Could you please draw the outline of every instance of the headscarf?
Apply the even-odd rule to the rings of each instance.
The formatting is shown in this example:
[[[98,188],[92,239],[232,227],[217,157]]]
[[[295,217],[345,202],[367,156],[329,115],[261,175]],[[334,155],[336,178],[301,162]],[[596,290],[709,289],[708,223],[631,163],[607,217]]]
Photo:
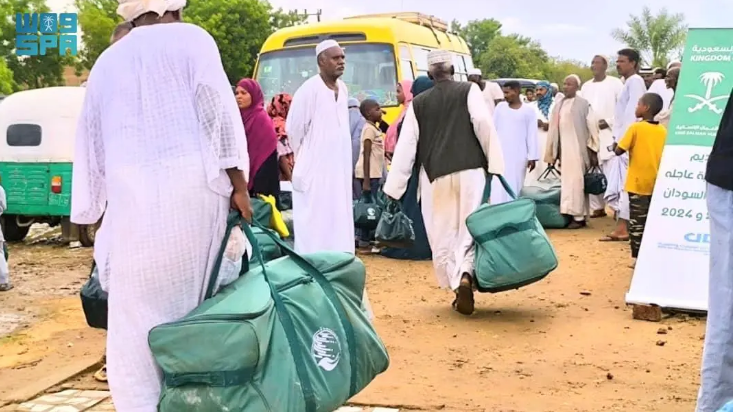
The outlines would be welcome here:
[[[412,84],[411,92],[413,96],[413,99],[418,95],[428,90],[433,87],[434,83],[428,76],[419,76]]]
[[[544,87],[547,91],[543,96],[537,99],[538,107],[545,117],[545,118],[549,118],[549,113],[553,100],[553,95],[550,83],[547,81],[541,81],[536,84],[536,88]]]
[[[185,7],[187,3],[186,0],[118,0],[119,5],[116,12],[126,21],[131,21],[140,16],[146,13],[153,12],[161,16],[168,11],[175,11],[180,10]]]
[[[388,153],[393,153],[397,142],[398,136],[397,127],[404,117],[408,106],[413,98],[411,90],[412,84],[413,82],[409,80],[404,80],[399,82],[404,94],[405,98],[402,109],[396,120],[390,125],[386,133],[385,146],[385,151]]]
[[[247,139],[248,151],[250,162],[250,180],[248,185],[250,190],[252,189],[256,174],[259,169],[268,157],[276,150],[278,140],[272,120],[267,113],[264,107],[264,96],[260,86],[254,79],[241,79],[237,85],[247,91],[251,97],[251,103],[249,107],[245,109],[239,109],[244,126]]]
[[[359,106],[360,104],[356,98],[349,98],[348,103],[349,117],[352,147],[352,169],[355,168],[359,155],[361,143],[361,133],[366,123],[366,119],[361,114]]]

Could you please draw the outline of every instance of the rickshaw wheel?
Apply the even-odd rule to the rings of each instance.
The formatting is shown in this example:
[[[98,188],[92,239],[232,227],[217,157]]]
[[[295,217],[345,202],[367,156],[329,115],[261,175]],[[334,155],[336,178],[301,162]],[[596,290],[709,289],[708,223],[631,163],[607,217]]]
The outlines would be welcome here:
[[[79,225],[79,240],[83,247],[93,247],[94,245],[97,230],[98,230],[101,224],[101,218],[100,221],[93,225]]]
[[[4,237],[7,242],[21,242],[25,238],[29,231],[30,226],[18,226],[14,215],[5,215],[0,218],[0,224],[2,224],[2,228]]]

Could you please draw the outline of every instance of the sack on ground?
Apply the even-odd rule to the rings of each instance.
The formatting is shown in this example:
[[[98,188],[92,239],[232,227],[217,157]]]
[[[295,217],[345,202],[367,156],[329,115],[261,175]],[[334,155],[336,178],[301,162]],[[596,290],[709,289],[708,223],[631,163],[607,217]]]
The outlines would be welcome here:
[[[560,173],[554,166],[550,165],[540,176],[537,182],[530,186],[526,186],[520,190],[520,198],[526,198],[534,201],[536,205],[536,212],[538,220],[544,228],[553,228],[557,229],[567,227],[571,220],[569,216],[564,215],[560,213],[561,191],[561,186]]]
[[[102,288],[99,278],[98,270],[95,262],[92,262],[92,269],[89,277],[87,281],[83,286],[80,292],[82,306],[87,323],[90,327],[107,330],[108,310],[108,294]]]
[[[152,353],[163,372],[163,386],[158,410],[162,412],[178,412],[182,411],[213,412],[228,410],[244,412],[278,411],[332,412],[365,387],[380,373],[387,369],[389,361],[385,346],[377,335],[362,308],[366,268],[361,261],[350,253],[324,252],[300,256],[277,238],[273,238],[288,256],[252,268],[181,320],[153,328],[148,336]],[[260,247],[254,234],[245,226],[245,232],[257,254]],[[237,215],[229,217],[229,225],[239,220]]]
[[[355,227],[364,230],[374,230],[377,226],[382,212],[382,208],[377,203],[374,197],[370,191],[363,191],[361,198],[356,201],[353,206],[354,220]]]
[[[584,176],[584,190],[586,194],[595,195],[603,195],[607,188],[607,179],[600,168],[597,165],[588,171]]]
[[[475,242],[476,251],[475,260],[475,278],[478,291],[495,293],[518,288],[541,280],[557,267],[558,263],[554,249],[536,216],[536,205],[531,199],[517,199],[509,186],[501,176],[497,176],[505,189],[514,200],[506,203],[495,205],[485,204],[490,195],[492,175],[488,175],[483,204],[467,218],[466,223],[469,231]]]
[[[415,234],[412,220],[401,210],[401,206],[399,202],[394,200],[388,199],[376,229],[375,238],[383,246],[395,248],[408,248],[412,246],[415,240]]]

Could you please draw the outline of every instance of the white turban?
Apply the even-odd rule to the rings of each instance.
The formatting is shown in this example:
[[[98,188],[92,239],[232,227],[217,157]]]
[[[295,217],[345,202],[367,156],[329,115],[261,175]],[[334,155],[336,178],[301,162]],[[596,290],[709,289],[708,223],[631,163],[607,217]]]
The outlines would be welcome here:
[[[427,60],[428,65],[430,66],[438,64],[446,64],[444,63],[452,64],[452,55],[450,51],[444,50],[433,50],[428,53]]]
[[[482,72],[481,69],[475,68],[470,70],[469,69],[468,74],[469,76],[473,75],[482,76]]]
[[[609,56],[601,54],[598,54],[593,57],[599,57],[605,61],[607,65],[609,65],[611,64],[611,60]]]
[[[315,49],[316,55],[317,56],[318,56],[323,52],[329,49],[334,48],[340,48],[340,47],[339,43],[334,40],[330,39],[323,41],[317,45]]]
[[[186,6],[186,0],[118,0],[119,4],[116,12],[126,21],[130,21],[148,12],[153,12],[161,16],[168,11],[175,11],[180,10]]]
[[[575,79],[579,87],[582,83],[580,77],[576,74],[570,74],[564,79],[566,80],[570,78],[571,78]]]

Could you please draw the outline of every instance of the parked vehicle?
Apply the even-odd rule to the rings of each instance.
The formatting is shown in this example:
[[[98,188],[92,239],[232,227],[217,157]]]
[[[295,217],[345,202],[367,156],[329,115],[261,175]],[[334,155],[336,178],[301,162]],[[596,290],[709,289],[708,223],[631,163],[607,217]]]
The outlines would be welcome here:
[[[0,183],[6,191],[8,207],[2,218],[3,232],[7,241],[20,241],[24,239],[33,223],[47,223],[52,226],[62,225],[62,232],[65,238],[75,240],[78,229],[78,240],[85,246],[92,246],[99,223],[95,225],[77,227],[70,222],[71,191],[74,145],[78,118],[81,112],[86,89],[82,87],[51,87],[18,92],[8,96],[0,102],[0,130],[6,135],[0,141]]]

